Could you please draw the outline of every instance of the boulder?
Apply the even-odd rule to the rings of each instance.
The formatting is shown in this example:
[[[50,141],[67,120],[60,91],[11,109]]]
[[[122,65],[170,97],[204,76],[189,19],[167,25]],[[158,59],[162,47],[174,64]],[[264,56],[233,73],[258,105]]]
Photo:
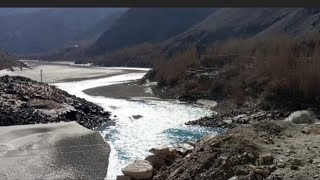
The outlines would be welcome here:
[[[238,120],[243,118],[247,118],[248,116],[245,114],[240,114],[240,115],[233,117],[233,120],[237,121]]]
[[[292,123],[299,124],[312,124],[318,122],[319,122],[319,118],[318,120],[316,116],[312,111],[304,110],[299,110],[301,111],[296,111],[292,113],[286,118],[285,117],[284,121],[294,122]]]
[[[217,106],[217,102],[215,101],[203,99],[200,99],[196,101],[196,103],[204,106],[210,109],[211,109]]]
[[[205,136],[204,136],[201,141],[204,142],[208,141],[216,137],[218,135],[216,134],[209,134]]]
[[[291,160],[291,165],[299,166],[302,165],[302,161],[299,159],[295,159],[297,158]]]
[[[24,95],[19,98],[23,101],[30,101],[30,97],[28,95]]]
[[[155,155],[150,155],[146,157],[145,160],[149,161],[151,163],[152,167],[158,170],[163,166],[167,165],[166,164],[165,161],[162,157]]]
[[[134,179],[148,179],[152,178],[153,172],[153,168],[149,161],[145,160],[136,160],[131,164],[121,169],[122,173],[126,176],[128,176]]]
[[[233,122],[240,124],[247,124],[249,120],[249,117],[245,114],[241,114],[232,118]]]
[[[171,152],[169,148],[167,147],[155,147],[157,148],[153,148],[148,151],[152,153],[155,155],[159,156],[163,158],[166,158],[171,156]]]
[[[306,134],[310,134],[310,130],[309,127],[306,126],[302,128],[304,129],[301,130],[301,132]]]
[[[273,156],[269,153],[262,153],[264,154],[260,154],[259,157],[260,161],[263,161],[261,162],[259,163],[266,164],[272,164],[273,162]]]
[[[133,115],[132,118],[137,119],[139,119],[143,117],[142,115]]]

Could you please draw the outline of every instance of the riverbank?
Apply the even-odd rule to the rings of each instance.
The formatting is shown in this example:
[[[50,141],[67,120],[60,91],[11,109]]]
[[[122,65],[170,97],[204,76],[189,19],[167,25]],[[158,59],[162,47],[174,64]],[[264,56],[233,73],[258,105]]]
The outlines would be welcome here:
[[[0,127],[0,155],[2,159],[0,165],[0,175],[1,179],[94,179],[105,179],[107,172],[110,148],[98,131],[93,131],[93,129],[102,125],[102,124],[110,121],[110,113],[103,110],[103,108],[95,104],[69,94],[51,85],[40,83],[24,77],[18,76],[1,76],[0,81]]]
[[[25,125],[0,127],[0,178],[3,179],[97,179],[102,180],[106,177],[107,171],[110,148],[98,132],[87,129],[75,122],[61,122],[57,123],[53,123]]]

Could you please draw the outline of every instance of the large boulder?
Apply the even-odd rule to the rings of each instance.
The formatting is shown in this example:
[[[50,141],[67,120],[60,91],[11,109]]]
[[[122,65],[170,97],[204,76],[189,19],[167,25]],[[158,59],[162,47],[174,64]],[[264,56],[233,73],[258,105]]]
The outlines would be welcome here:
[[[163,166],[167,165],[166,164],[165,160],[161,157],[156,155],[150,155],[146,157],[145,160],[149,161],[153,167],[154,168],[158,170]]]
[[[122,173],[126,176],[128,176],[134,179],[151,179],[153,174],[153,168],[149,161],[145,160],[136,160],[131,164],[121,169]]]
[[[292,123],[299,124],[310,124],[314,123],[319,122],[319,118],[318,120],[316,116],[312,111],[304,110],[299,110],[301,111],[296,111],[292,113],[286,118],[285,117],[284,121],[294,122]]]

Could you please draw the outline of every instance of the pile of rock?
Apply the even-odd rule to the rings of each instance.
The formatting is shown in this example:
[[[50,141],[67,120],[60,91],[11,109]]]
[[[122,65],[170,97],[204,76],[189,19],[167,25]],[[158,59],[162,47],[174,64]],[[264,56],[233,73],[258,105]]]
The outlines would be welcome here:
[[[117,177],[117,180],[127,180],[136,179],[134,180],[152,179],[155,174],[159,171],[161,171],[166,170],[168,166],[170,166],[173,162],[179,158],[184,157],[189,153],[192,151],[193,147],[189,145],[182,145],[184,146],[179,146],[181,147],[177,149],[166,147],[160,147],[149,149],[152,154],[146,157],[145,160],[137,160],[122,169],[122,173],[124,174]]]
[[[0,126],[18,125],[40,123],[57,122],[64,121],[66,122],[71,121],[75,121],[84,126],[91,129],[97,127],[102,123],[108,121],[110,116],[109,112],[105,112],[102,107],[99,106],[80,98],[68,94],[68,93],[50,85],[37,82],[27,78],[18,76],[4,76],[0,78]]]
[[[230,129],[234,128],[240,125],[247,124],[258,121],[267,120],[265,119],[281,120],[290,114],[289,113],[289,112],[267,111],[262,111],[252,110],[254,111],[240,112],[225,113],[215,114],[213,115],[208,117],[204,117],[197,120],[187,122],[186,125],[197,125],[211,127],[219,128]]]

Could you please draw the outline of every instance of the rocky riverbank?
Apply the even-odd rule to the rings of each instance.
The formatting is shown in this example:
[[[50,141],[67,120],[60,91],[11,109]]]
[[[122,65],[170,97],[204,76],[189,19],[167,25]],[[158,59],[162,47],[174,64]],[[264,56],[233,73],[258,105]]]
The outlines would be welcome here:
[[[110,113],[103,110],[103,108],[85,100],[68,94],[68,93],[50,85],[37,82],[27,78],[18,76],[1,76],[0,81],[0,126],[4,126],[28,124],[33,124],[55,122],[66,121],[64,122],[75,121],[87,128],[92,129],[99,126],[100,124],[109,120]]]
[[[319,120],[309,111],[300,111],[293,113],[288,117],[283,120],[262,120],[258,122],[253,122],[244,126],[239,126],[229,130],[224,134],[214,136],[208,135],[200,141],[194,143],[191,148],[185,150],[165,148],[154,148],[149,151],[153,153],[144,160],[139,160],[121,169],[125,176],[119,176],[118,180],[142,179],[169,180],[211,179],[220,180],[303,180],[320,179],[319,167],[320,169],[320,154],[319,150],[320,146],[320,129]]]
[[[168,180],[172,179],[179,180],[195,179],[236,180],[240,179],[261,180],[265,179],[270,180],[278,180],[319,179],[320,175],[319,172],[320,162],[319,160],[320,136],[319,132],[320,126],[315,124],[299,125],[285,121],[260,121],[262,122],[252,124],[245,127],[238,127],[228,131],[226,134],[213,137],[208,136],[200,142],[196,144],[196,148],[184,158],[177,159],[174,163],[165,170],[160,171],[153,179],[161,180],[164,179]]]

